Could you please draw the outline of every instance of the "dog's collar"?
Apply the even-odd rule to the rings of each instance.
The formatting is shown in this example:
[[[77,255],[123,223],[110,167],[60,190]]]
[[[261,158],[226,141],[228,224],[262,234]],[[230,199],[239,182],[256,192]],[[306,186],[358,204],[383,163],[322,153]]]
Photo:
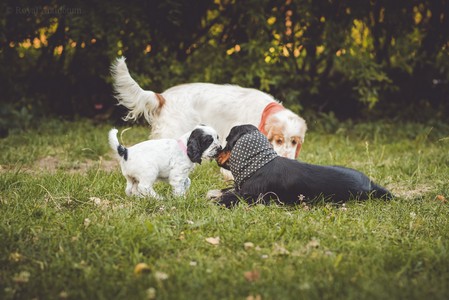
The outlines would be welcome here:
[[[266,137],[269,133],[265,130],[265,126],[267,121],[270,116],[285,109],[280,103],[276,102],[271,102],[264,108],[258,128],[260,132],[262,132]],[[295,155],[296,159],[298,157],[301,149],[301,143],[298,143],[296,148]]]
[[[265,136],[269,133],[265,130],[265,126],[268,119],[271,115],[286,109],[279,103],[277,102],[271,102],[264,108],[258,128],[260,132],[262,132]]]
[[[177,142],[179,147],[183,153],[187,155],[187,148],[184,142],[180,139],[178,139]]]
[[[260,131],[253,131],[242,136],[235,144],[232,150],[229,160],[229,165],[231,172],[234,177],[235,184],[238,189],[240,189],[243,183],[258,170],[278,156],[266,137]]]

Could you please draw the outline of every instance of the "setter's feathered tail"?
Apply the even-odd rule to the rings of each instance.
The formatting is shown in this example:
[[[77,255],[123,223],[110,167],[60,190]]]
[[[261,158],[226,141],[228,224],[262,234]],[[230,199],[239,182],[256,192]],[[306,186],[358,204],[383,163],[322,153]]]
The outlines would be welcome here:
[[[156,113],[159,109],[161,104],[157,94],[151,91],[143,90],[131,76],[128,69],[125,61],[126,57],[121,57],[116,59],[115,63],[112,64],[110,68],[114,83],[114,88],[118,102],[129,110],[127,115],[123,120],[136,120],[143,115],[147,122],[151,124],[152,114]]]

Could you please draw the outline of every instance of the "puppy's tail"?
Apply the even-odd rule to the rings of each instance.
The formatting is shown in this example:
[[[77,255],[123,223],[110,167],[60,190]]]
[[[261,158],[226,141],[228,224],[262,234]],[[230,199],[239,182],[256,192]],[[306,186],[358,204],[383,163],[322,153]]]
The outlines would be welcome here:
[[[117,153],[119,157],[124,157],[122,158],[126,161],[128,158],[128,149],[120,144],[117,137],[118,130],[114,128],[110,130],[108,135],[109,139],[109,144],[113,151]]]
[[[379,199],[387,200],[391,200],[395,197],[394,196],[391,192],[384,188],[372,182],[371,183],[371,194],[370,192],[371,197]]]
[[[131,76],[129,72],[125,61],[126,57],[121,57],[116,59],[115,63],[112,64],[110,68],[114,84],[115,96],[119,103],[121,105],[125,106],[129,111],[127,115],[124,119],[125,121],[130,120],[134,121],[143,115],[147,122],[151,124],[152,115],[157,114],[165,103],[165,100],[162,96],[151,91],[144,91]]]

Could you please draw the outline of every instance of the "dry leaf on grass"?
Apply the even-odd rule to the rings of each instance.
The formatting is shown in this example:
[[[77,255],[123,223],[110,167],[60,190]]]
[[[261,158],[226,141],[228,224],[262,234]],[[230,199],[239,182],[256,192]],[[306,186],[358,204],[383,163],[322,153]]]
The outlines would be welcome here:
[[[85,228],[89,227],[90,223],[91,225],[91,220],[89,218],[85,218],[83,223]]]
[[[250,295],[246,297],[246,300],[262,300],[262,299],[261,295],[257,294],[255,295]]]
[[[156,299],[156,289],[152,287],[151,287],[146,290],[146,298],[149,299]]]
[[[100,198],[96,197],[89,197],[89,200],[93,202],[95,205],[100,206],[102,201],[101,200]]]
[[[22,284],[24,283],[28,283],[31,275],[30,272],[26,271],[23,271],[19,273],[14,275],[13,280],[16,283]]]
[[[136,275],[140,275],[145,273],[149,273],[151,270],[148,264],[144,263],[139,263],[135,266],[134,270],[134,274]]]
[[[251,270],[253,271],[244,272],[244,276],[247,281],[251,282],[255,282],[259,280],[260,278],[260,272],[256,270]]]
[[[319,240],[315,239],[317,238],[312,238],[308,243],[306,246],[307,250],[308,249],[318,248],[320,245]]]
[[[271,254],[276,255],[289,255],[290,253],[287,249],[280,245],[276,243],[275,243],[273,247],[273,253]]]
[[[244,249],[247,250],[254,248],[254,244],[251,242],[245,242],[244,245]]]
[[[95,206],[100,208],[103,209],[107,209],[110,205],[110,201],[108,200],[103,200],[97,197],[89,197],[89,200],[92,201]]]
[[[169,278],[169,275],[165,273],[160,271],[156,271],[154,275],[156,279],[161,281],[166,280]]]
[[[443,203],[447,203],[449,201],[442,195],[437,195],[435,199],[436,200],[437,200]]]
[[[21,254],[17,252],[14,252],[9,255],[9,260],[14,262],[18,262],[22,260],[23,258]]]
[[[207,243],[208,242],[210,244],[215,245],[219,245],[220,241],[220,237],[216,236],[218,237],[210,237],[205,239]]]

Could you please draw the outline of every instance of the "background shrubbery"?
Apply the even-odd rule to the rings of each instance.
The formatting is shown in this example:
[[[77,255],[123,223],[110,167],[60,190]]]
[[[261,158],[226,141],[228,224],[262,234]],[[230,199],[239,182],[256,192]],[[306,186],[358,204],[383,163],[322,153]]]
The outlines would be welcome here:
[[[93,116],[106,111],[116,103],[112,95],[109,66],[116,57],[123,55],[127,57],[130,71],[144,88],[160,91],[180,83],[199,81],[236,84],[260,89],[270,93],[296,111],[304,114],[333,112],[337,118],[405,118],[419,121],[431,118],[442,118],[449,113],[449,0],[383,1],[251,0],[247,1],[219,0],[185,1],[181,0],[121,1],[3,1],[0,5],[0,83],[0,96],[3,104],[0,109],[0,129],[30,125],[34,117],[51,114],[66,116]]]

